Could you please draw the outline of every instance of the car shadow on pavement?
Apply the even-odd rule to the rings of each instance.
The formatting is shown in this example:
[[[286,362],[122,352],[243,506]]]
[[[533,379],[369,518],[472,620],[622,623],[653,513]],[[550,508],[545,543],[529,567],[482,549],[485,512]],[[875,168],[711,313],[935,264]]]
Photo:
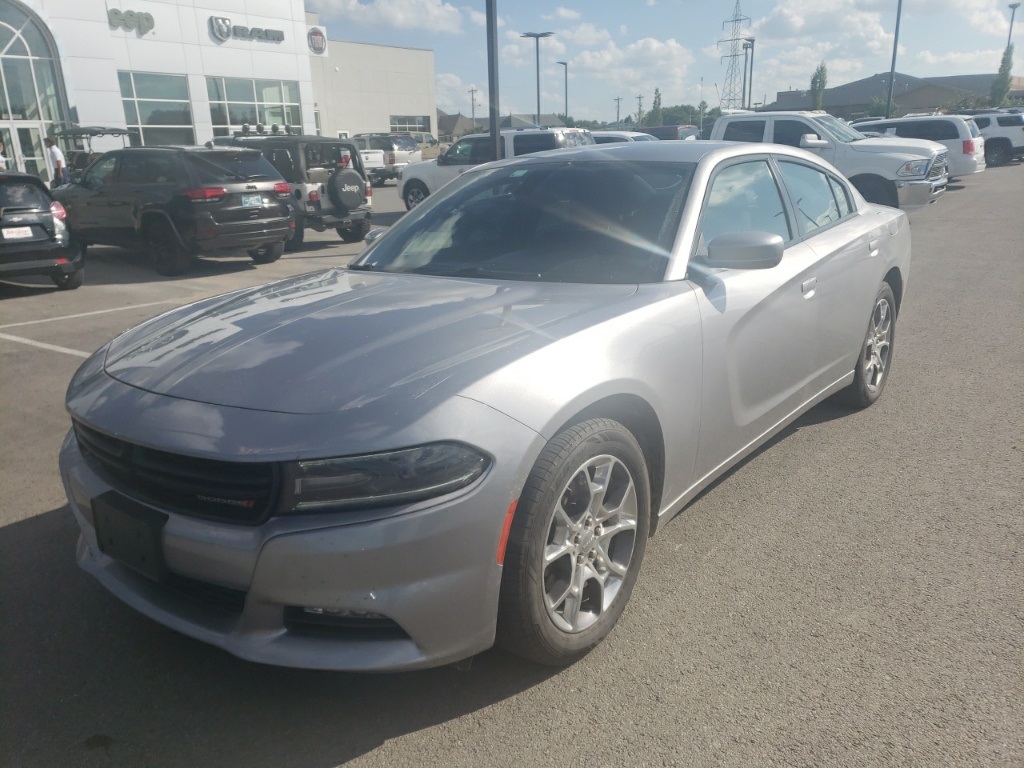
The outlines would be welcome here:
[[[78,529],[68,506],[0,528],[0,644],[4,681],[0,689],[0,708],[4,713],[4,764],[25,768],[60,765],[189,766],[235,765],[253,768],[293,765],[308,768],[331,768],[372,751],[393,738],[465,716],[535,686],[556,673],[493,650],[459,664],[426,671],[385,675],[351,674],[278,668],[246,662],[165,628],[128,608],[76,567],[74,556]]]

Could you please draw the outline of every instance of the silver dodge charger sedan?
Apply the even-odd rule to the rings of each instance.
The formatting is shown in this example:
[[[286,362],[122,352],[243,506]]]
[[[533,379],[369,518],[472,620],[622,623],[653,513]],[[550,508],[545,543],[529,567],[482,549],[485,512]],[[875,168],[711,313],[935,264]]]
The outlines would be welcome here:
[[[630,598],[650,536],[711,482],[815,404],[834,394],[861,408],[879,398],[891,368],[895,328],[912,256],[908,220],[901,211],[867,203],[833,167],[800,149],[762,144],[651,141],[544,153],[478,167],[451,183],[374,240],[352,264],[212,298],[164,314],[124,333],[89,357],[68,386],[67,405],[73,424],[60,453],[61,476],[81,531],[77,562],[116,596],[159,623],[253,661],[297,667],[348,670],[400,670],[447,664],[497,645],[540,663],[563,666],[582,657],[611,631]]]

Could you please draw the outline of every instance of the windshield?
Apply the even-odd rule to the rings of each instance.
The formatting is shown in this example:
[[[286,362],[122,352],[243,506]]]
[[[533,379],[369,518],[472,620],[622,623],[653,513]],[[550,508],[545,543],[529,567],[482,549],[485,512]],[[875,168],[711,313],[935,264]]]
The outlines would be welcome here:
[[[849,143],[865,139],[866,137],[856,129],[842,121],[830,115],[813,116],[812,120],[824,129],[826,133],[836,140],[843,143]]]
[[[482,277],[506,280],[620,284],[658,282],[664,275],[695,166],[691,163],[576,161],[555,161],[521,164],[468,173],[409,214],[351,267],[356,269],[450,276]]]

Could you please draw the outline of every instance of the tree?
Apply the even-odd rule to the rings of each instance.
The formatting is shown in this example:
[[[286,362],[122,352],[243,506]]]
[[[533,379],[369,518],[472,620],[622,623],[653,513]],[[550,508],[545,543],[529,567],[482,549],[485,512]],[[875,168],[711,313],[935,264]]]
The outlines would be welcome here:
[[[992,107],[998,107],[1005,103],[1009,94],[1011,83],[1011,74],[1012,68],[1014,47],[1011,42],[1005,49],[997,76],[992,83],[990,91],[990,103]]]
[[[825,63],[822,61],[813,73],[810,84],[810,89],[812,97],[812,110],[820,110],[823,108],[823,94],[827,84],[827,71]]]
[[[655,88],[654,97],[651,110],[647,114],[645,120],[646,125],[651,126],[660,126],[663,124],[662,97],[659,88]]]

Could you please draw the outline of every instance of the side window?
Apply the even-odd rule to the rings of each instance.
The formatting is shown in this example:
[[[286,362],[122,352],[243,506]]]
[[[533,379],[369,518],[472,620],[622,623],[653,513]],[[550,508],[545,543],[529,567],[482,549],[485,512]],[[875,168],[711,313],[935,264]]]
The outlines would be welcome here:
[[[445,155],[447,162],[454,165],[466,165],[471,164],[472,160],[474,141],[473,139],[462,139],[454,144]]]
[[[114,182],[116,166],[119,158],[118,153],[99,160],[92,166],[86,174],[83,180],[86,185],[92,188],[98,188]]]
[[[959,132],[955,123],[951,120],[938,120],[932,121],[934,128],[934,135],[931,139],[939,142],[959,139]]]
[[[781,144],[795,147],[799,147],[801,137],[806,134],[817,134],[816,130],[802,121],[797,120],[777,119],[773,123],[773,142],[777,144]]]
[[[753,142],[763,142],[764,136],[766,121],[762,120],[739,120],[728,122],[722,139],[728,141]]]
[[[839,221],[841,215],[827,175],[819,170],[800,164],[782,161],[779,164],[783,179],[790,193],[791,198],[797,212],[798,225],[803,233],[809,233]]]
[[[559,146],[555,134],[549,133],[537,133],[535,134],[518,134],[513,137],[513,155],[516,156],[557,148]]]
[[[718,172],[711,183],[698,232],[698,243],[695,257],[707,256],[707,244],[720,234],[745,231],[761,231],[780,235],[787,242],[792,239],[780,191],[766,161],[758,160],[731,165]]]
[[[985,128],[989,127],[990,123],[990,119],[986,117],[975,117],[975,122],[979,128]]]
[[[912,122],[908,123],[895,124],[895,132],[897,136],[908,138],[926,139],[930,138],[929,132],[923,129],[926,124]]]
[[[119,183],[126,184],[137,184],[146,183],[149,179],[150,175],[149,171],[150,159],[150,153],[140,152],[125,153],[122,158],[118,178]]]
[[[999,126],[1006,127],[1024,126],[1024,116],[1020,115],[1009,115],[1005,117],[997,117],[997,122]]]
[[[844,217],[850,214],[853,209],[852,202],[848,190],[837,180],[830,176],[828,180],[839,209],[840,215]]]

